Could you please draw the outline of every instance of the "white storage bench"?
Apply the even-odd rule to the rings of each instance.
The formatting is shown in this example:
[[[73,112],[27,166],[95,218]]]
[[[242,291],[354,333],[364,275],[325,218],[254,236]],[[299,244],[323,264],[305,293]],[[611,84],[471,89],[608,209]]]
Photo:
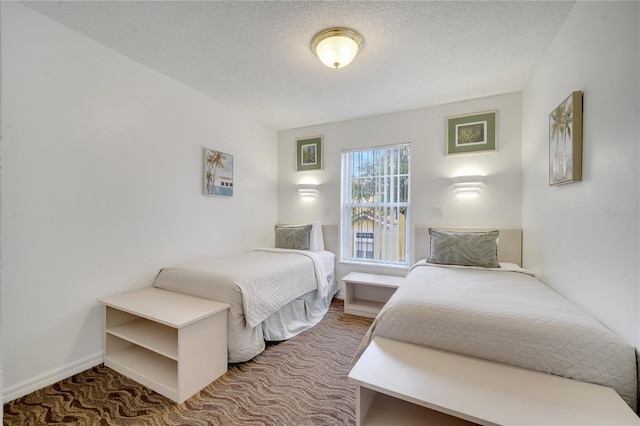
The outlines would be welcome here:
[[[431,424],[444,425],[464,425],[468,424],[499,425],[640,425],[640,420],[614,390],[610,388],[455,354],[379,337],[375,337],[348,375],[349,381],[356,385],[356,426],[388,425],[393,424],[406,426]]]

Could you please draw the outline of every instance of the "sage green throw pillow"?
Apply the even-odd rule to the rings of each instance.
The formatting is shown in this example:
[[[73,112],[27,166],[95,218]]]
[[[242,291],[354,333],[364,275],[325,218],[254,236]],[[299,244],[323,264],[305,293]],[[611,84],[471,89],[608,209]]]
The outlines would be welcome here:
[[[430,256],[426,261],[430,263],[469,266],[477,266],[487,268],[496,268],[500,267],[497,259],[497,241],[499,234],[498,230],[483,232],[459,232],[443,231],[429,228],[430,242]]]
[[[310,249],[310,237],[312,225],[306,225],[302,226],[275,226],[275,247],[285,249],[308,250]]]

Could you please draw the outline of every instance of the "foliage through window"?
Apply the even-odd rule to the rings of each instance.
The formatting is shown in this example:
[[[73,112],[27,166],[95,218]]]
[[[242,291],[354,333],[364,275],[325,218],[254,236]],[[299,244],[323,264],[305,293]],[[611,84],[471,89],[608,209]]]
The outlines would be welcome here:
[[[341,246],[341,260],[401,265],[408,265],[408,238],[410,179],[410,144],[403,144],[359,150],[343,151],[342,159]]]

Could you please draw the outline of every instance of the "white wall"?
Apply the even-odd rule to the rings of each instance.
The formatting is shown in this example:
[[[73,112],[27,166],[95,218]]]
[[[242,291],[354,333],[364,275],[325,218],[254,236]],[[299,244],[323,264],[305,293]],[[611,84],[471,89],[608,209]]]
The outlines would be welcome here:
[[[1,308],[2,302],[2,246],[0,243],[0,389],[3,389],[3,361],[2,338],[2,312]],[[2,184],[2,157],[0,153],[0,208],[2,204],[2,190],[1,192]],[[2,127],[2,92],[0,89],[0,130]],[[1,90],[2,72],[2,57],[0,53],[0,88]],[[0,213],[0,242],[1,240],[2,216]],[[2,16],[2,8],[0,5],[0,23]],[[0,421],[1,421],[4,413],[0,412]],[[1,31],[0,32],[0,47],[2,42]],[[0,138],[0,152],[2,147],[1,136]]]
[[[3,82],[2,209],[4,390],[6,401],[103,361],[103,309],[96,300],[100,297],[151,285],[160,267],[207,255],[239,251],[272,244],[277,211],[277,132],[237,113],[188,88],[38,14],[21,4],[2,2],[2,74]],[[202,147],[214,148],[234,155],[234,197],[212,197],[202,196]]]
[[[411,226],[420,225],[486,226],[521,227],[521,95],[516,93],[361,119],[284,131],[279,132],[279,190],[278,221],[282,223],[298,223],[319,219],[325,224],[340,224],[340,198],[341,150],[411,142]],[[498,109],[498,151],[473,154],[445,155],[445,117]],[[295,172],[296,139],[317,135],[324,136],[324,171]],[[486,175],[482,196],[475,198],[455,196],[451,186],[451,178],[460,173]],[[340,277],[352,270],[367,271],[381,271],[390,274],[403,275],[407,270],[375,268],[369,266],[340,264],[336,275]],[[312,182],[320,185],[318,198],[310,201],[301,199],[296,192],[295,184]],[[436,206],[445,206],[445,217],[433,217],[431,209]]]
[[[523,123],[523,214],[525,266],[539,272],[543,281],[593,314],[606,326],[632,344],[640,345],[639,314],[639,167],[639,22],[640,4],[636,2],[577,2],[548,50],[533,73],[522,95]],[[556,187],[548,186],[548,114],[574,90],[584,90],[584,138],[583,181]]]

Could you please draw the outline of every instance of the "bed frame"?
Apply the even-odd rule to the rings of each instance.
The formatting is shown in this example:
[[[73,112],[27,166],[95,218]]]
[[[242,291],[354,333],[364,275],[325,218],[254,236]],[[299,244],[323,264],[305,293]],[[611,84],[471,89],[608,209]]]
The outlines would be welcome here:
[[[475,232],[482,231],[499,230],[498,249],[498,261],[514,263],[522,267],[522,229],[518,228],[482,228],[460,227],[432,226],[416,226],[414,244],[415,261],[428,258],[430,254],[430,247],[429,228],[432,228],[445,231],[466,232]]]

